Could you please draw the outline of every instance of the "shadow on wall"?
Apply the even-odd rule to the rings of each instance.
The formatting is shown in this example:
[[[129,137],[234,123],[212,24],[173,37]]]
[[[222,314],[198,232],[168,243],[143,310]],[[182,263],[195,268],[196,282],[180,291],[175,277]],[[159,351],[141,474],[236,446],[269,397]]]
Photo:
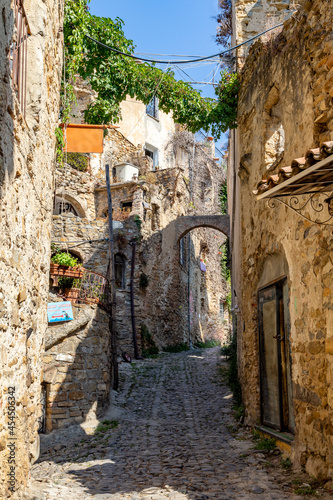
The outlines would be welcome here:
[[[216,314],[213,312],[207,287],[207,274],[200,270],[199,253],[189,233],[184,237],[183,246],[183,256],[179,244],[175,243],[175,224],[169,224],[164,230],[156,233],[143,243],[140,252],[140,259],[143,271],[149,278],[149,285],[144,291],[140,291],[142,321],[153,337],[156,344],[160,347],[182,343],[189,343],[189,318],[188,255],[191,254],[190,281],[191,339],[193,343],[198,342],[212,338],[221,339],[227,336],[228,330],[224,328],[223,321],[219,314],[219,307],[220,295],[215,305]],[[222,282],[220,263],[218,259],[216,270],[218,284]],[[216,231],[207,231],[212,237]]]
[[[74,320],[49,327],[45,341],[44,369],[45,405],[45,431],[58,430],[68,426],[73,423],[80,424],[101,415],[108,405],[111,382],[111,350],[108,314],[96,305],[73,305]]]

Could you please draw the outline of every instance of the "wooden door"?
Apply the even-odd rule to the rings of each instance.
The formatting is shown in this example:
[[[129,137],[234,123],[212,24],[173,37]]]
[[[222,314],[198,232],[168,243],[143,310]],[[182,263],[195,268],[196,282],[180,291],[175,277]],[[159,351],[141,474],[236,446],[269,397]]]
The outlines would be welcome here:
[[[260,363],[261,407],[261,417],[263,425],[279,430],[294,430],[294,421],[292,399],[291,363],[289,337],[290,326],[289,322],[288,299],[288,289],[287,280],[283,279],[260,290],[258,295],[259,311],[259,329]]]

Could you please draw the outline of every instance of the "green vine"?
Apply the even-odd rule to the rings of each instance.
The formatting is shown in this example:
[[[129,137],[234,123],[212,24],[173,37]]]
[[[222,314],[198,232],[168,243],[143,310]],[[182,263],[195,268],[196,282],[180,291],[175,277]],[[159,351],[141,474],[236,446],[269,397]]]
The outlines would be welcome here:
[[[228,203],[227,196],[227,184],[222,184],[221,188],[220,189],[219,197],[221,213],[224,215],[226,215],[227,211],[227,201]]]
[[[60,126],[55,129],[56,145],[56,159],[59,166],[62,167],[64,166],[64,156],[63,151],[65,144],[65,142],[63,130]]]
[[[159,108],[166,113],[172,111],[175,122],[183,124],[193,133],[201,129],[207,131],[211,128],[216,139],[228,129],[236,127],[237,105],[237,96],[239,88],[238,75],[223,73],[220,84],[216,89],[217,100],[203,97],[186,82],[175,80],[173,70],[168,69],[164,72],[153,65],[146,64],[138,64],[136,60],[116,54],[98,45],[85,36],[89,35],[107,45],[132,55],[135,49],[134,43],[126,38],[123,31],[123,21],[118,18],[114,20],[91,15],[87,5],[90,0],[66,0],[64,28],[66,78],[62,83],[62,120],[68,122],[75,97],[73,86],[77,74],[87,81],[95,92],[97,97],[87,108],[84,113],[85,122],[93,124],[117,123],[120,118],[120,104],[128,95],[148,104],[155,94],[159,100]]]

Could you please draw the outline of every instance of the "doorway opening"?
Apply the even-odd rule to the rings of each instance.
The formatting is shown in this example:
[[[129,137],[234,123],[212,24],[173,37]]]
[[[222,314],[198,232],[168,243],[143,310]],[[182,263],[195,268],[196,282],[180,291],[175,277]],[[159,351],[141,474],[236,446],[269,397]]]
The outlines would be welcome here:
[[[263,288],[258,291],[259,317],[260,376],[261,398],[261,419],[262,425],[281,431],[294,433],[295,425],[293,407],[290,344],[290,325],[288,304],[289,296],[287,278],[285,277]]]

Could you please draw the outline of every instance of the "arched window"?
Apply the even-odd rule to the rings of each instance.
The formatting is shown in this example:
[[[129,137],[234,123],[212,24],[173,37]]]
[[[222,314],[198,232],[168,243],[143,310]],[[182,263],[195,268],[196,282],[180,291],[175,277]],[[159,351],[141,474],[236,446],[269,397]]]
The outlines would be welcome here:
[[[126,286],[126,265],[125,258],[122,254],[118,253],[115,256],[115,283],[117,288],[124,289]]]
[[[78,214],[76,210],[72,204],[68,201],[66,199],[62,199],[56,198],[55,209],[54,207],[53,215],[58,215],[70,213],[75,214],[73,215],[78,216]]]

